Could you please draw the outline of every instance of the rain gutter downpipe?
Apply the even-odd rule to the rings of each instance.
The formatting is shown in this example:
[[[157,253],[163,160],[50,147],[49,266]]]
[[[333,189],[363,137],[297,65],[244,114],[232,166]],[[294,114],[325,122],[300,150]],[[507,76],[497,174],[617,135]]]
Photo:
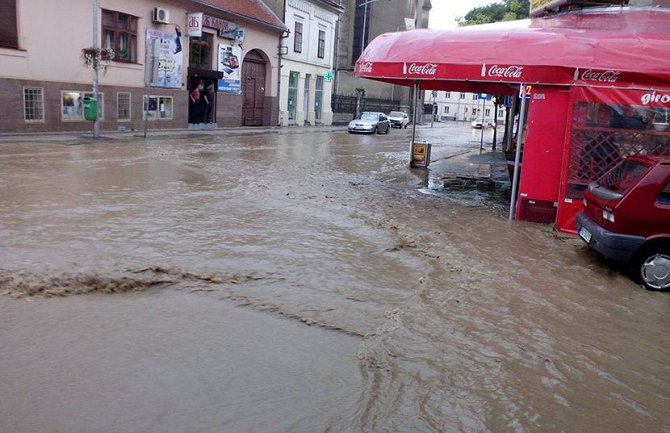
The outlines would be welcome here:
[[[526,107],[526,93],[524,84],[520,83],[520,90],[521,102],[519,118],[519,131],[517,135],[514,170],[513,175],[511,194],[509,213],[509,219],[510,221],[514,219],[514,214],[517,198],[517,188],[520,172],[520,159],[524,126]]]

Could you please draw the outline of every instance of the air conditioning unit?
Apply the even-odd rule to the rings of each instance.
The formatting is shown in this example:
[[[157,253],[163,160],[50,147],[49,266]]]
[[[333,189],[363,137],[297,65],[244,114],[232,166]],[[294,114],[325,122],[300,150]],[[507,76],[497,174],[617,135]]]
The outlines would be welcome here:
[[[163,8],[159,7],[155,7],[153,11],[153,21],[158,23],[169,24],[170,22],[170,14],[168,9]]]

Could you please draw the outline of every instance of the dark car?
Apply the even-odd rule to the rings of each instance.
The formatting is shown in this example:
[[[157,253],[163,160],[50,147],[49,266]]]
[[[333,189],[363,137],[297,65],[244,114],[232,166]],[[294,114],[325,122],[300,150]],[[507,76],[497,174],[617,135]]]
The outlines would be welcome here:
[[[388,134],[391,127],[390,121],[384,113],[376,112],[363,112],[360,117],[351,121],[348,126],[348,131],[351,133],[355,132],[370,133],[381,133]]]
[[[585,209],[576,219],[578,235],[591,248],[607,258],[630,265],[631,277],[651,290],[670,290],[670,156],[636,156],[625,159],[590,186],[586,192],[584,201]]]

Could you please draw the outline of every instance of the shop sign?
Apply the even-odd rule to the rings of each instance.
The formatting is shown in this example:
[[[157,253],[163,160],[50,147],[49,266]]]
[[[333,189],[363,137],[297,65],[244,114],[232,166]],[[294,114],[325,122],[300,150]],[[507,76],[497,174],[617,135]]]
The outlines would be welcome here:
[[[431,143],[425,143],[413,142],[411,152],[411,159],[410,166],[413,168],[427,168],[430,162],[430,157]]]
[[[334,76],[332,71],[330,70],[329,70],[324,74],[324,78],[326,82],[330,82],[333,80]]]
[[[224,93],[237,94],[241,94],[241,61],[242,55],[241,48],[237,46],[232,46],[225,44],[219,44],[218,49],[218,71],[223,72],[223,77],[218,82],[218,91]]]
[[[183,53],[177,50],[177,41],[179,37],[177,35],[153,29],[147,29],[146,34],[147,54],[151,61],[147,65],[149,78],[148,82],[151,87],[166,88],[181,88],[183,71]]]
[[[187,35],[190,37],[202,37],[203,19],[203,13],[191,13],[187,15]]]
[[[218,30],[220,34],[226,33],[235,30],[237,28],[235,23],[218,18],[209,16],[204,14],[202,21],[203,21],[203,26],[206,27],[213,28]]]

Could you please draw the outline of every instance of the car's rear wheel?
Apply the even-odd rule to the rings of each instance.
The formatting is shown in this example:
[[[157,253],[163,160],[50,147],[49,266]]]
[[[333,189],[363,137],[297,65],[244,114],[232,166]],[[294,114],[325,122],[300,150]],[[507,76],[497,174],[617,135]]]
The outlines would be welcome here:
[[[632,274],[633,278],[638,282],[644,285],[646,289],[657,291],[666,291],[670,290],[670,245],[657,245],[645,249],[642,253],[638,255],[633,265]]]

